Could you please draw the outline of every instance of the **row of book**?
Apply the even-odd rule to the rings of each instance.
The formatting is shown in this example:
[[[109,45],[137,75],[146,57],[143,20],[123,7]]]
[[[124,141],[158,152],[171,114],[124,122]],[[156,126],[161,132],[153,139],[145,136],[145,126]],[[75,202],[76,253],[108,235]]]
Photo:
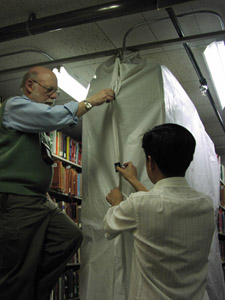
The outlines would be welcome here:
[[[51,189],[57,192],[57,204],[61,209],[65,213],[81,228],[80,215],[81,206],[77,202],[73,202],[72,196],[82,198],[82,174],[77,172],[75,168],[59,159],[54,162],[53,167],[54,172]],[[67,265],[67,268],[55,285],[51,295],[51,300],[64,300],[79,299],[79,271],[75,269],[80,263],[80,249],[73,255]],[[81,156],[82,146],[81,142],[78,142],[59,131],[50,132],[51,143],[52,147],[51,149],[52,153],[65,159],[81,166],[82,162]],[[63,196],[68,195],[68,201]]]
[[[51,198],[53,202],[55,202],[58,207],[73,220],[80,229],[81,229],[81,217],[80,219],[81,213],[81,205],[80,205],[76,202],[69,202],[61,201],[57,201],[54,195],[51,195]],[[73,255],[68,263],[70,265],[80,264],[80,247],[77,252]]]
[[[219,209],[218,216],[218,231],[221,233],[225,234],[225,211],[224,209],[220,207]]]
[[[60,207],[62,211],[66,213],[78,226],[81,226],[80,216],[81,208],[81,206],[77,204],[79,203],[74,202],[70,202],[60,201],[61,202],[56,202],[58,207]]]
[[[66,269],[55,285],[53,290],[52,291],[50,299],[53,300],[63,300],[78,299],[79,295],[79,271],[75,270],[71,268],[72,269]]]
[[[72,162],[73,162],[79,165],[82,165],[82,143],[79,141],[75,141],[72,137],[68,136],[60,131],[55,130],[49,133],[50,138],[51,142],[51,149],[52,153]]]
[[[222,160],[220,155],[217,155],[218,163],[219,163],[220,173],[220,179],[221,183],[225,184],[225,168],[223,164],[222,165]]]
[[[52,184],[51,188],[72,196],[82,197],[82,173],[79,173],[73,168],[69,165],[65,166],[63,165],[62,161],[58,160],[54,162],[53,166],[54,176],[53,174]]]
[[[225,262],[225,240],[219,240],[219,244],[220,254],[223,262]]]
[[[71,257],[67,264],[67,268],[65,272],[60,277],[56,283],[52,291],[51,295],[50,300],[70,300],[79,299],[79,274],[78,270],[80,265],[80,247],[77,252]],[[57,206],[75,222],[77,226],[81,228],[81,224],[80,217],[81,206],[74,202],[56,201],[52,196],[52,200],[56,202]]]
[[[223,272],[224,276],[225,279],[225,264],[223,264],[222,267]]]
[[[220,179],[223,184],[225,184],[225,168],[223,164],[220,164]]]
[[[79,268],[80,264],[80,247],[75,254],[71,257],[67,265],[67,267],[71,267],[72,268],[76,266],[78,266]]]
[[[220,202],[221,206],[225,207],[225,188],[224,184],[221,184],[220,187]]]

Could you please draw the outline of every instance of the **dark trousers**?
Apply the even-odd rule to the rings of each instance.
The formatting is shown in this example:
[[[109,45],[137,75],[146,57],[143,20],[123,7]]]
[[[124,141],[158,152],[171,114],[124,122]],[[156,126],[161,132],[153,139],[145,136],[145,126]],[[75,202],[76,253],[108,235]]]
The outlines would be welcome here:
[[[65,268],[66,264],[80,246],[82,239],[82,233],[75,223],[52,202],[43,197],[23,196],[12,194],[0,193],[0,300],[47,300],[56,281]]]

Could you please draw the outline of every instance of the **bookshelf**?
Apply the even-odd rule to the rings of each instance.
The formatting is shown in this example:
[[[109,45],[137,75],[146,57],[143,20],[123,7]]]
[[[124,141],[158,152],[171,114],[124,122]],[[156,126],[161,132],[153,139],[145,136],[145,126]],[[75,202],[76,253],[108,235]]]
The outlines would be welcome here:
[[[219,246],[221,258],[221,261],[224,274],[224,281],[225,279],[225,175],[225,170],[224,166],[221,162],[221,160],[219,157],[220,169],[220,203],[218,213],[217,225],[218,231]]]
[[[69,161],[76,167],[79,169],[79,166],[83,165],[82,164],[81,155],[82,149],[82,145],[81,141],[77,141],[72,137],[63,132],[55,130],[55,131],[50,132],[49,137],[50,135],[51,146],[51,150],[54,155],[55,156],[62,161],[66,162]]]
[[[50,300],[56,299],[59,300],[79,300],[79,270],[76,269],[76,267],[67,266],[65,271],[63,273],[59,278],[53,289]]]
[[[221,258],[221,261],[224,274],[224,280],[225,278],[225,206],[224,208],[221,204],[219,207],[218,222],[218,230],[219,246]]]
[[[50,133],[51,144],[51,148],[53,155],[54,162],[53,165],[54,174],[51,188],[49,192],[51,197],[62,210],[65,213],[81,228],[80,218],[82,198],[82,177],[81,142],[77,141],[73,138],[61,132],[55,131]],[[67,264],[66,268],[62,275],[59,278],[52,291],[50,300],[79,300],[79,281],[80,259],[80,248],[70,260]]]

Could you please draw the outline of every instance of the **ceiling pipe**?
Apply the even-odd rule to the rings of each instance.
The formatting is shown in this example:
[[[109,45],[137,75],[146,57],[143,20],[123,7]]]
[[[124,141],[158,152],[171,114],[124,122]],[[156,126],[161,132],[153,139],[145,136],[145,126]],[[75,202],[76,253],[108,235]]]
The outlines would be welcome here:
[[[206,79],[204,78],[202,73],[194,56],[192,51],[187,43],[183,43],[184,48],[196,72],[198,76],[201,86],[205,86],[207,87],[205,91],[206,95],[207,95],[213,109],[224,132],[225,132],[225,125],[221,116],[219,112],[216,107],[214,100],[208,87],[208,85]],[[177,18],[172,8],[167,8],[167,11],[172,22],[176,30],[179,37],[182,38],[184,37],[184,34]]]
[[[127,31],[123,39],[122,47],[121,56],[123,56],[123,53],[126,49],[126,40],[130,32],[135,29],[141,26],[148,25],[146,24],[151,24],[162,21],[170,19],[169,17],[163,17],[163,18],[147,20],[143,22],[135,24]],[[198,14],[210,14],[217,17],[220,23],[222,31],[223,30],[225,29],[225,26],[222,18],[221,15],[213,11],[207,10],[202,10],[200,11],[194,11],[176,15],[177,18],[192,15],[192,16]],[[180,35],[180,37],[184,37],[184,35]]]
[[[49,59],[49,60],[54,61],[54,60],[51,56],[44,52],[39,50],[33,49],[23,49],[25,50],[21,50],[13,52],[2,54],[0,55],[0,59],[4,57],[15,55],[26,53],[37,53],[42,55]]]
[[[103,51],[85,54],[83,55],[75,56],[49,61],[34,63],[36,64],[25,65],[8,69],[0,70],[0,76],[9,75],[7,74],[15,73],[24,72],[33,67],[37,65],[43,66],[47,66],[53,68],[65,64],[77,62],[90,60],[91,59],[96,59],[115,55],[119,55],[121,51],[121,48],[117,48],[115,49],[105,50]],[[173,39],[165,40],[154,42],[143,44],[136,45],[127,47],[127,50],[132,51],[138,51],[152,49],[165,46],[182,44],[186,42],[191,42],[208,39],[212,38],[218,40],[223,40],[225,36],[225,30],[220,31],[200,34],[192,36],[181,37]]]
[[[33,35],[44,33],[50,31],[59,30],[65,28],[104,20],[146,11],[153,10],[189,1],[190,0],[120,0],[116,0],[116,1],[104,4],[88,7],[81,9],[50,16],[39,19],[38,20],[33,12],[30,16],[26,22],[16,24],[5,27],[0,28],[0,42],[3,42],[17,39]]]

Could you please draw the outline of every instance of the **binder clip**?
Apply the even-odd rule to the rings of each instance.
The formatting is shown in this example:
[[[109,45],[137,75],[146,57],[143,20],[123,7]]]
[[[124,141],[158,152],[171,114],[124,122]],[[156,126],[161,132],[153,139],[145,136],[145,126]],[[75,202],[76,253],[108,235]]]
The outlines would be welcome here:
[[[115,171],[118,172],[118,170],[116,170],[117,165],[118,166],[121,167],[121,163],[120,162],[116,162],[115,164],[114,162]]]

